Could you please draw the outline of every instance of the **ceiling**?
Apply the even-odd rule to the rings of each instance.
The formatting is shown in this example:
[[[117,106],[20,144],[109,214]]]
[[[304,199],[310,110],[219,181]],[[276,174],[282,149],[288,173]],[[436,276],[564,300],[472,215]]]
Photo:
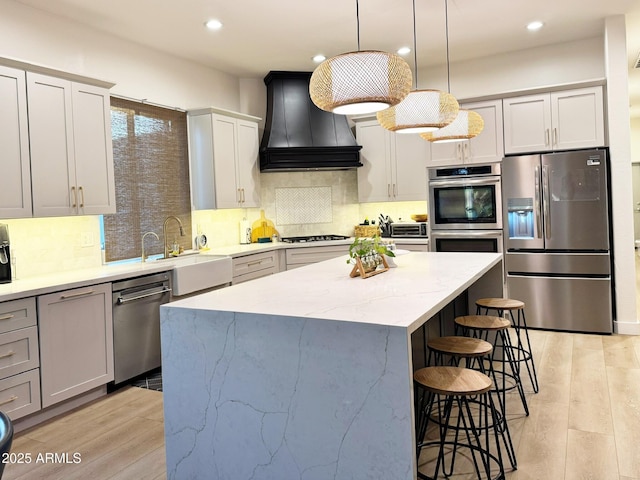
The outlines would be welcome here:
[[[288,70],[311,71],[316,67],[311,58],[318,53],[330,56],[358,49],[357,37],[356,4],[355,0],[324,0],[318,3],[307,0],[179,0],[16,0],[21,3],[68,18],[126,39],[242,77],[264,77],[269,70]],[[451,62],[602,35],[605,16],[627,14],[628,50],[630,70],[630,102],[640,107],[640,69],[633,70],[640,48],[640,0],[448,0],[449,48]],[[413,46],[412,0],[359,0],[360,48],[393,51],[404,45]],[[416,13],[418,64],[420,68],[446,63],[445,0],[416,0]],[[220,31],[207,31],[203,23],[211,17],[224,22]],[[546,26],[538,32],[528,32],[525,27],[531,20],[542,20]],[[413,65],[411,53],[408,62]]]

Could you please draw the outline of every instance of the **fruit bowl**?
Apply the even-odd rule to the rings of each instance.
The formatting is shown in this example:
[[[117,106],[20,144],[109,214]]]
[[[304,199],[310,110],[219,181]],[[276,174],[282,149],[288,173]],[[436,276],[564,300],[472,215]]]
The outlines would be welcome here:
[[[426,214],[412,214],[411,217],[411,219],[417,222],[423,222],[427,221],[428,215]]]

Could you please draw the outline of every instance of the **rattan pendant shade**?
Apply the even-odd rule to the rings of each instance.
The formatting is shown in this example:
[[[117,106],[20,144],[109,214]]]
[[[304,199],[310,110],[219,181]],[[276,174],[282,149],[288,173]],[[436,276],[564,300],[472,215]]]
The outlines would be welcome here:
[[[320,109],[338,114],[360,114],[376,112],[400,103],[409,93],[412,85],[412,75],[409,65],[400,56],[380,51],[369,50],[346,53],[327,59],[316,68],[311,77],[309,85],[310,96],[314,104]]]
[[[437,90],[412,90],[404,100],[397,105],[377,113],[377,120],[385,129],[399,133],[417,133],[430,132],[444,127],[454,121],[458,114],[459,105],[454,96],[449,93]]]
[[[459,141],[470,139],[481,133],[484,127],[484,121],[481,115],[474,111],[466,109],[460,109],[458,115],[454,121],[448,125],[436,131],[428,133],[422,133],[421,136],[424,139],[434,143],[441,143]]]

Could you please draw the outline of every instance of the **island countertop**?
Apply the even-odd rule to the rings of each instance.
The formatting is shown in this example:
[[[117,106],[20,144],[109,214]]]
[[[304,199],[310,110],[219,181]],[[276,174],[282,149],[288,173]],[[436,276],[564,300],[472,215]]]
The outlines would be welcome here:
[[[423,337],[417,329],[424,324],[429,334],[440,335],[439,325],[448,323],[439,313],[461,298],[470,305],[479,297],[501,295],[503,285],[500,253],[424,253],[412,252],[394,259],[398,267],[368,278],[351,278],[345,256],[277,274],[161,306],[162,368],[167,480],[189,478],[270,480],[275,479],[300,480],[318,479],[355,480],[385,479],[414,480],[417,472],[413,380],[414,337]],[[442,321],[430,323],[432,316]]]
[[[409,333],[413,331],[501,261],[501,254],[489,253],[456,253],[413,252],[394,258],[398,267],[365,279],[349,277],[352,266],[346,264],[346,256],[322,262],[302,268],[282,272],[275,277],[271,276],[172,303],[163,308],[188,308],[333,320],[401,327],[407,328]]]

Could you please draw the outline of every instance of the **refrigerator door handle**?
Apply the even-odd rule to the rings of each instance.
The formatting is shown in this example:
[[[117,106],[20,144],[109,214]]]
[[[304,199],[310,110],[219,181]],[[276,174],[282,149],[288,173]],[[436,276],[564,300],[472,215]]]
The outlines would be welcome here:
[[[549,177],[548,166],[544,165],[542,168],[543,197],[543,206],[544,210],[543,217],[545,236],[546,239],[550,239],[551,235],[550,218],[550,206],[549,183]]]
[[[535,210],[534,215],[535,213],[536,222],[537,238],[542,238],[541,210],[540,201],[540,166],[536,166],[534,178],[535,186],[534,194]]]

